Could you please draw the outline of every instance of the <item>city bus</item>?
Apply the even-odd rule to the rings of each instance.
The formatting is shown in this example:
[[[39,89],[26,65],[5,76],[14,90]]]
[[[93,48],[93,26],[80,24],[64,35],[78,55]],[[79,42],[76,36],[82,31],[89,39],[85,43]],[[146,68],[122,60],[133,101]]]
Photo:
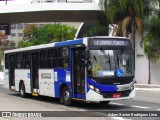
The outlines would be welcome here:
[[[87,102],[98,102],[102,104],[108,104],[111,100],[130,99],[135,96],[134,83],[134,50],[130,41],[128,38],[118,37],[112,37],[102,36],[100,37],[89,37],[66,41],[34,46],[29,47],[10,50],[6,50],[4,53],[5,61],[5,71],[4,69],[5,86],[10,90],[19,92],[21,97],[25,97],[29,95],[38,96],[46,96],[50,97],[59,98],[61,103],[65,105],[70,105],[75,100],[81,100]]]

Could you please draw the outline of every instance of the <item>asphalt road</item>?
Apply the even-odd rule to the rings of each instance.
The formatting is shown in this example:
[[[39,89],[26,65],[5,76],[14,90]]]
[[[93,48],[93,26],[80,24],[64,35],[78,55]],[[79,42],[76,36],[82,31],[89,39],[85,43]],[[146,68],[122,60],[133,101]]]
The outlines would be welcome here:
[[[38,97],[20,98],[19,93],[10,91],[5,88],[1,86],[0,87],[0,111],[53,111],[51,112],[42,112],[43,117],[44,116],[50,115],[52,116],[56,116],[54,119],[60,119],[69,118],[75,120],[80,120],[83,118],[77,118],[80,117],[84,117],[83,119],[92,120],[102,119],[113,120],[127,119],[134,120],[159,120],[160,118],[160,117],[105,117],[107,111],[107,113],[111,111],[116,111],[124,113],[130,111],[134,111],[138,112],[145,111],[159,111],[160,114],[160,91],[136,91],[136,97],[132,100],[122,100],[109,102],[111,103],[107,105],[101,105],[97,103],[92,103],[76,102],[71,106],[70,107],[62,105],[59,103],[59,99],[55,99],[47,97],[41,97],[43,96]],[[8,118],[6,119],[13,120],[17,120],[17,119],[21,120],[23,118]],[[38,120],[40,120],[45,118],[32,118]],[[48,119],[52,119],[54,118],[46,118]],[[89,118],[86,117],[89,116]]]

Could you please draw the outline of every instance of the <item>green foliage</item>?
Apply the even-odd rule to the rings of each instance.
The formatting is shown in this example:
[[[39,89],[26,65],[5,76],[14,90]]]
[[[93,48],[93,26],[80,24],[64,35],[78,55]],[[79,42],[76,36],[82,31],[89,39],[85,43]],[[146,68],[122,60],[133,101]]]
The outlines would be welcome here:
[[[104,12],[108,19],[110,23],[114,24],[118,22],[119,20],[123,20],[124,18],[128,16],[133,16],[131,17],[137,16],[141,18],[143,17],[144,11],[144,1],[146,0],[105,0],[104,5]]]
[[[26,27],[23,32],[24,34],[23,38],[24,40],[29,39],[31,39],[34,33],[34,30],[38,28],[37,27],[35,24],[30,24],[27,26]]]
[[[82,33],[81,37],[85,37],[100,36],[107,36],[108,35],[108,31],[109,27],[108,29],[108,23],[106,18],[102,18],[104,19],[100,19],[100,21],[95,23],[85,23],[83,30],[81,30],[81,35]]]
[[[133,46],[134,46],[135,34],[135,32],[136,28],[139,32],[140,36],[142,36],[142,24],[141,20],[143,19],[144,13],[144,1],[147,1],[145,0],[105,0],[104,3],[104,13],[106,16],[108,21],[112,24],[116,24],[117,26],[112,29],[114,29],[113,31],[117,33],[112,33],[117,36],[121,36],[128,37],[130,35],[131,35],[131,39]]]
[[[50,25],[52,24],[48,24],[41,28],[35,27],[30,27],[28,28],[33,28],[33,30],[31,30],[27,28],[28,30],[28,31],[32,31],[33,32],[27,32],[30,34],[26,34],[25,38],[26,37],[29,38],[29,41],[22,40],[18,43],[18,47],[27,47],[36,45],[45,44],[53,42],[58,42],[64,40],[74,39],[75,33],[76,33],[76,29],[73,27],[68,26],[66,25],[56,24]],[[27,31],[26,29],[25,31],[24,29],[24,32]],[[26,36],[28,35],[29,37]]]
[[[144,38],[143,39],[144,50],[149,59],[153,59],[158,58],[160,57],[160,17],[158,16],[153,16],[150,20],[145,23],[145,28],[146,34]]]
[[[18,43],[18,48],[22,48],[26,46],[26,42],[24,40],[20,40]]]
[[[4,50],[8,49],[12,49],[15,48],[15,43],[13,41],[9,41],[8,38],[8,37],[9,36],[5,35],[6,34],[0,31],[0,69],[1,71],[3,67],[2,67],[1,63],[4,57]]]

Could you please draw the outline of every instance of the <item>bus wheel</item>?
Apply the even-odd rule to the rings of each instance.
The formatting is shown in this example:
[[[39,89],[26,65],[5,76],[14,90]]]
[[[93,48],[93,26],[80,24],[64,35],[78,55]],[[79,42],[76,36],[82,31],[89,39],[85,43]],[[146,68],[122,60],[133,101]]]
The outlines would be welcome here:
[[[110,101],[100,101],[100,104],[105,105],[109,104]]]
[[[20,96],[24,98],[26,97],[25,87],[23,82],[20,83],[19,93],[20,91]]]
[[[71,105],[72,100],[71,100],[69,88],[66,86],[65,86],[62,91],[62,96],[63,104],[68,106]]]

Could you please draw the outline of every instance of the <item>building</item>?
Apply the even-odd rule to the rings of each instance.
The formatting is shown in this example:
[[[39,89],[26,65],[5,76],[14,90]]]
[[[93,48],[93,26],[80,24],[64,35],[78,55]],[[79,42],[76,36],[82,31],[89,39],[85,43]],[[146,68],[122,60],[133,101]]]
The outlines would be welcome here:
[[[10,39],[16,43],[16,47],[17,46],[19,41],[23,39],[23,31],[28,24],[35,24],[39,27],[43,27],[46,24],[66,24],[70,26],[72,26],[78,29],[81,23],[79,22],[48,22],[46,23],[24,23],[12,24],[11,27],[11,35]],[[37,3],[41,4],[39,3],[54,4],[56,1],[56,3],[59,2],[64,2],[62,3],[66,2],[73,3],[71,2],[76,3],[93,3],[98,1],[96,0],[32,0],[31,3],[32,4],[39,4]]]

